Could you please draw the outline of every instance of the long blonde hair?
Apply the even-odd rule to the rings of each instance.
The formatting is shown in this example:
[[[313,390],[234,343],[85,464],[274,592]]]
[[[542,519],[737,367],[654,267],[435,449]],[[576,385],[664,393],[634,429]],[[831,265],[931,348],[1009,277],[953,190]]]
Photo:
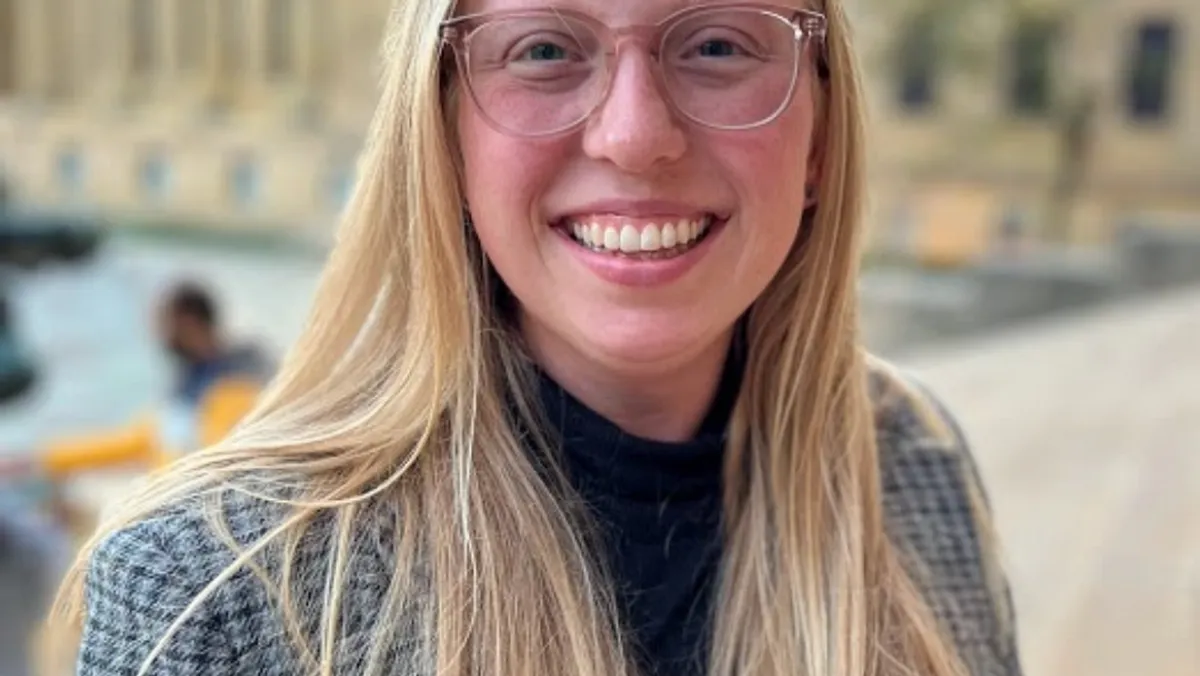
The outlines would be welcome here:
[[[385,42],[386,82],[361,160],[361,180],[346,211],[305,329],[256,409],[224,443],[180,461],[100,528],[65,582],[53,624],[60,631],[81,626],[86,562],[104,536],[185,498],[249,484],[247,477],[288,478],[285,516],[261,541],[243,549],[231,541],[237,560],[200,595],[210,594],[274,540],[296,544],[318,516],[329,516],[336,533],[319,567],[327,595],[315,598],[289,593],[289,580],[298,579],[295,546],[284,547],[277,577],[256,569],[283,602],[281,615],[309,670],[334,674],[348,558],[356,538],[366,537],[363,515],[394,514],[396,532],[394,577],[374,627],[374,646],[354,671],[375,674],[414,595],[424,594],[424,632],[437,674],[572,674],[606,676],[634,673],[605,574],[588,545],[586,521],[568,507],[570,489],[558,475],[536,471],[531,451],[550,453],[549,439],[519,437],[517,429],[539,429],[538,413],[519,341],[494,300],[500,290],[478,245],[463,228],[458,168],[438,26],[452,10],[452,0],[396,1]],[[779,274],[752,309],[748,324],[749,352],[742,394],[730,425],[725,495],[726,539],[708,671],[714,676],[958,674],[958,665],[885,535],[873,413],[857,331],[855,291],[864,176],[861,98],[846,18],[838,0],[826,0],[828,77],[819,106],[824,162],[817,212]],[[320,617],[316,638],[301,630],[299,617]],[[395,505],[387,512],[368,511],[369,503]],[[167,634],[148,661],[171,639]]]

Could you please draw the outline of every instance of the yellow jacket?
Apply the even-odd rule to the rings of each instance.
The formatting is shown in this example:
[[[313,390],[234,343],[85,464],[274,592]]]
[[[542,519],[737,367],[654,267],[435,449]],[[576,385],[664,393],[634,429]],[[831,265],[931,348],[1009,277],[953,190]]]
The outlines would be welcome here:
[[[51,479],[61,479],[78,472],[121,466],[138,466],[154,469],[165,465],[180,454],[194,449],[175,447],[183,444],[173,443],[165,431],[167,414],[163,412],[156,415],[143,417],[129,427],[105,434],[64,439],[50,445],[40,457],[41,470]],[[176,414],[188,416],[190,447],[203,448],[221,441],[253,406],[261,389],[261,379],[241,374],[220,377],[207,387],[195,406]]]

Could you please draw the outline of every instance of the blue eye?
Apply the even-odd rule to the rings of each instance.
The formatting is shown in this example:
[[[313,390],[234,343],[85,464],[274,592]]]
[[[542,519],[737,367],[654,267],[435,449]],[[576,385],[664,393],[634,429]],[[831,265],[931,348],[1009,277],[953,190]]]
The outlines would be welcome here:
[[[707,57],[722,57],[735,55],[738,51],[737,47],[728,41],[720,40],[709,40],[698,46],[697,51],[700,56]]]
[[[550,43],[540,43],[528,49],[524,53],[524,58],[528,60],[536,61],[557,60],[566,58],[566,51],[560,46]]]

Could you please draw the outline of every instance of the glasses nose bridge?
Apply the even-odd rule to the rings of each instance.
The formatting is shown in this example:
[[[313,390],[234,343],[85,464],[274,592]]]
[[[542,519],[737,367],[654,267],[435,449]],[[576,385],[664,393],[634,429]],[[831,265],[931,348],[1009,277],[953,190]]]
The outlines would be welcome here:
[[[589,117],[593,116],[608,103],[611,97],[622,55],[627,48],[640,46],[651,62],[649,69],[654,91],[668,109],[673,109],[674,105],[669,90],[665,85],[665,75],[659,53],[665,27],[649,25],[627,25],[619,27],[605,27],[602,36],[605,55],[603,63],[605,82],[604,92],[594,106]]]
[[[644,25],[628,25],[617,27],[604,27],[603,39],[605,47],[605,55],[611,63],[615,64],[622,51],[632,45],[640,45],[654,61],[659,62],[658,54],[662,37],[661,27]]]

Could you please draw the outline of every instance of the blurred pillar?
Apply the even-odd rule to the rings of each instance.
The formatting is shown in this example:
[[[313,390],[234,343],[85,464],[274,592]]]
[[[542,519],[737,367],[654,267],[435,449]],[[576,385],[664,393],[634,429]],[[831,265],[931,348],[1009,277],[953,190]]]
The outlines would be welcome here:
[[[1178,55],[1180,75],[1177,79],[1177,86],[1179,90],[1179,105],[1183,110],[1175,117],[1182,126],[1181,133],[1186,150],[1194,157],[1200,154],[1200,49],[1196,49],[1196,34],[1200,29],[1200,4],[1192,2],[1190,6],[1192,34],[1187,40],[1191,44]],[[1200,180],[1200,167],[1192,174]]]
[[[296,90],[292,102],[294,118],[306,124],[323,127],[328,124],[329,102],[329,56],[336,44],[335,20],[338,12],[332,4],[316,0],[285,0],[291,4],[290,11],[292,22],[290,33],[293,70],[289,73],[290,85]],[[341,11],[346,11],[347,4],[341,4]]]
[[[331,4],[316,0],[304,0],[297,18],[297,33],[302,37],[298,42],[298,56],[299,74],[308,90],[314,94],[322,90],[329,72],[329,54],[336,49],[333,37],[337,34],[330,30],[333,20]]]
[[[261,55],[260,67],[265,80],[275,83],[293,83],[300,68],[299,44],[297,39],[299,23],[304,19],[295,0],[262,0],[261,13],[262,29],[256,33],[256,38],[262,41],[261,47],[258,51]]]
[[[267,0],[240,0],[244,6],[243,15],[243,35],[241,36],[244,46],[241,71],[244,79],[255,84],[259,84],[265,79],[266,61],[265,57],[269,44],[267,37],[268,31],[272,28],[267,25],[266,8]]]
[[[163,57],[162,3],[158,0],[126,0],[123,15],[124,33],[127,37],[128,51],[127,56],[121,68],[128,95],[136,99],[144,99],[153,95],[162,73]]]
[[[242,84],[245,78],[250,52],[247,39],[249,32],[250,0],[210,0],[216,8],[216,15],[212,31],[212,46],[214,53],[212,74],[214,99],[222,105],[230,105],[239,97]]]
[[[194,0],[174,0],[172,11],[169,13],[174,24],[172,32],[175,46],[175,55],[174,62],[177,70],[192,76],[202,75],[210,72],[213,64],[214,26],[212,7],[212,2],[199,3]]]
[[[211,96],[214,83],[213,74],[213,55],[215,43],[213,33],[213,4],[211,0],[200,2],[193,0],[165,0],[161,19],[162,71],[173,95],[172,99],[181,105],[190,108],[207,101]]]
[[[117,104],[126,96],[128,75],[125,65],[129,60],[128,0],[77,0],[81,27],[76,46],[80,56],[78,60],[80,71],[81,93],[92,101],[103,104]]]
[[[48,79],[48,62],[45,52],[47,42],[46,27],[46,7],[45,0],[17,0],[16,11],[17,34],[20,38],[16,49],[17,59],[20,64],[18,76],[20,89],[27,94],[37,97],[43,95]]]
[[[312,0],[322,23],[319,36],[313,38],[320,44],[318,65],[321,69],[325,89],[322,93],[322,100],[326,101],[330,117],[337,128],[358,134],[364,129],[371,116],[377,96],[381,61],[379,55],[379,47],[388,14],[387,0],[374,0],[325,6],[318,0]]]
[[[46,99],[62,100],[76,94],[75,87],[78,81],[78,69],[81,58],[78,42],[84,28],[78,17],[82,8],[78,0],[40,0],[39,29],[37,34],[40,39],[39,51],[41,55],[41,78],[39,90]]]
[[[18,27],[17,4],[16,0],[0,0],[0,97],[10,96],[17,93],[19,83],[17,70],[18,66]]]

